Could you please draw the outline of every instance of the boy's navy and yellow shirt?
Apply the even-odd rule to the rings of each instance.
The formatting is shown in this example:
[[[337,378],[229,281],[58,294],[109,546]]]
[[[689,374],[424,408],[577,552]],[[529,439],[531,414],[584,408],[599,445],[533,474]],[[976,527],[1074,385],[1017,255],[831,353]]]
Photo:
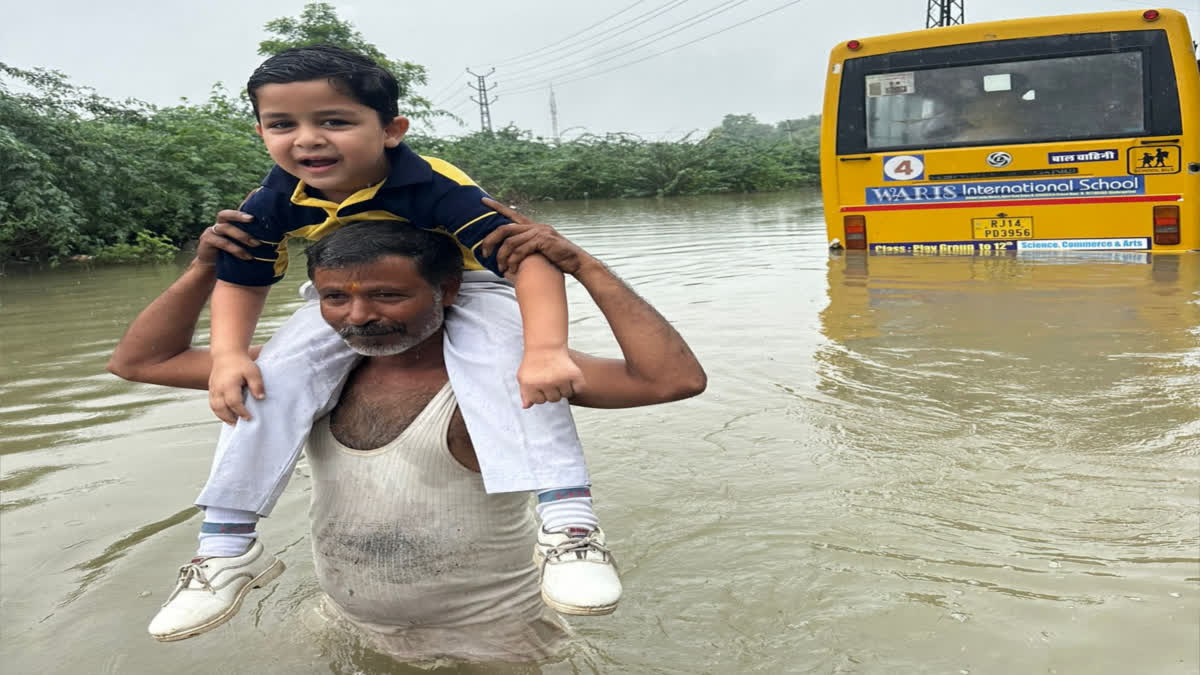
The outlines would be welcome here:
[[[261,187],[249,196],[240,210],[253,216],[253,221],[240,226],[264,244],[248,249],[254,259],[243,260],[222,251],[218,259],[217,276],[221,281],[246,286],[263,286],[273,284],[282,278],[288,266],[288,239],[301,238],[315,241],[347,224],[360,221],[392,221],[446,234],[457,241],[464,256],[464,269],[488,269],[500,275],[494,256],[485,258],[477,249],[484,236],[511,220],[489,209],[481,201],[487,194],[459,169],[440,159],[419,157],[403,143],[387,152],[391,166],[390,174],[384,181],[355,193],[340,204],[307,194],[305,184],[276,165],[264,180]]]

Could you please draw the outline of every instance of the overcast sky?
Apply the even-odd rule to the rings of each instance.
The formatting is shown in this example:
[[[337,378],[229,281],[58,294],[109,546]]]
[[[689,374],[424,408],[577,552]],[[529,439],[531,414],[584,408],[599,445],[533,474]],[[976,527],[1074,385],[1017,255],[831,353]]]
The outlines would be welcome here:
[[[512,123],[546,136],[551,132],[547,82],[554,81],[560,131],[572,136],[580,132],[630,131],[651,138],[677,138],[691,130],[715,127],[726,113],[751,113],[767,123],[819,112],[826,59],[833,42],[924,27],[926,0],[622,0],[583,3],[558,0],[444,0],[440,2],[401,0],[333,0],[340,13],[388,55],[427,66],[431,80],[423,93],[462,117],[468,127],[443,122],[437,133],[460,134],[479,127],[478,107],[468,101],[466,67],[485,73],[494,64],[497,101],[491,109],[494,127]],[[39,66],[57,69],[113,98],[135,97],[158,104],[172,104],[182,97],[202,99],[215,81],[238,89],[261,59],[255,52],[267,20],[300,14],[304,0],[211,0],[185,3],[168,0],[46,0],[39,2],[3,0],[0,24],[0,60],[22,68]],[[1039,15],[1153,7],[1127,0],[966,0],[966,19],[971,22]],[[1200,0],[1161,5],[1186,11],[1194,34],[1200,33]],[[777,11],[739,26],[734,25],[780,7]],[[593,27],[626,7],[631,9]],[[696,43],[653,56],[691,41]]]

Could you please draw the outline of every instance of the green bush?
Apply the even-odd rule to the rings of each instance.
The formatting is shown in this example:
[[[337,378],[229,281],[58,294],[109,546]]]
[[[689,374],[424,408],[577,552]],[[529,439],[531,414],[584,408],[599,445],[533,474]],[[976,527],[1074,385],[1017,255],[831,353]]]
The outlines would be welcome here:
[[[0,163],[0,261],[24,260],[53,262],[77,254],[93,254],[103,248],[133,241],[142,229],[176,243],[199,235],[219,209],[237,205],[272,165],[253,129],[253,118],[245,105],[216,87],[206,103],[157,108],[137,101],[116,102],[99,96],[90,89],[73,85],[61,73],[38,69],[27,71],[0,64],[0,155],[6,159]],[[20,83],[21,93],[9,90],[4,78]]]
[[[752,115],[727,115],[721,126],[695,140],[689,135],[672,142],[645,140],[630,134],[585,135],[558,142],[510,126],[490,134],[480,132],[450,140],[410,135],[407,142],[419,153],[440,157],[462,168],[480,185],[510,200],[647,197],[736,192],[774,191],[819,183],[818,116],[772,124],[759,123]]]
[[[134,234],[134,239],[132,243],[122,242],[102,247],[95,253],[94,261],[103,264],[121,264],[168,263],[174,260],[179,250],[169,239],[162,235],[156,235],[146,230],[140,230]]]
[[[273,164],[254,131],[254,118],[246,101],[230,96],[217,84],[207,101],[160,108],[136,100],[114,101],[70,83],[64,74],[43,69],[23,70],[0,63],[0,207],[0,263],[18,260],[52,262],[83,254],[110,262],[162,260],[174,254],[175,246],[200,234],[219,210],[237,206]],[[446,139],[410,135],[408,142],[417,152],[440,157],[462,168],[489,191],[510,201],[645,197],[780,190],[818,183],[818,118],[814,116],[769,125],[749,115],[727,115],[720,126],[699,138],[690,134],[671,142],[645,140],[631,134],[584,135],[562,141],[538,137],[516,127]],[[268,28],[284,37],[311,41],[332,14],[329,5],[308,5],[299,23],[269,23]],[[410,95],[404,102],[416,115],[437,117],[424,99]],[[423,68],[407,63],[409,84],[423,83]],[[339,22],[339,35],[353,28]],[[6,81],[20,84],[11,90]]]
[[[136,100],[114,101],[70,82],[63,73],[44,69],[24,70],[0,63],[0,266],[14,260],[56,262],[78,254],[109,262],[144,262],[170,259],[178,243],[198,236],[220,209],[236,207],[272,165],[254,130],[254,119],[248,103],[215,85],[207,101],[160,108]],[[750,115],[726,115],[721,125],[700,138],[689,134],[673,142],[647,141],[631,134],[585,135],[563,141],[541,138],[514,127],[449,139],[409,136],[413,149],[457,164],[493,193],[511,201],[662,196],[778,190],[818,183],[818,116],[765,125]],[[366,54],[394,72],[404,86],[400,110],[419,121],[448,116],[415,91],[427,81],[424,66],[388,57],[338,14],[331,3],[310,2],[297,17],[283,17],[265,24],[270,37],[259,44],[259,54],[274,54],[288,47],[319,43],[340,44]]]

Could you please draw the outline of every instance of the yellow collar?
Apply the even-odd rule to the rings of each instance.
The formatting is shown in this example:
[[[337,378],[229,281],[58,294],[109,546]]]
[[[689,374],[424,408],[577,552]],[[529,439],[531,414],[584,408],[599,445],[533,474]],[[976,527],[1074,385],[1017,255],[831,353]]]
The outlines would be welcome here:
[[[315,207],[334,212],[351,205],[367,201],[374,198],[387,179],[385,178],[377,183],[355,192],[344,201],[339,204],[329,200],[309,196],[306,191],[306,186],[302,181],[298,181],[290,200],[294,204],[304,206]]]

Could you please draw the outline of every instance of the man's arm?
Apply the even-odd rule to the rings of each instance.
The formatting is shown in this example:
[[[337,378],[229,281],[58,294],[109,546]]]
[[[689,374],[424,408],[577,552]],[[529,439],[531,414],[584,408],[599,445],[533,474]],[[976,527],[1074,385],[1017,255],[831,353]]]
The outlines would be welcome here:
[[[251,255],[234,240],[249,244],[252,239],[250,235],[236,227],[244,214],[234,211],[222,211],[217,218],[217,225],[225,225],[219,234],[212,228],[206,229],[197,245],[196,257],[181,276],[135,318],[116,347],[106,370],[127,380],[194,389],[207,389],[212,362],[209,350],[190,347],[197,320],[216,283],[216,262],[218,249],[245,259]],[[250,347],[250,357],[257,357],[260,347]]]
[[[706,374],[685,340],[665,318],[599,261],[587,254],[574,276],[585,287],[604,315],[622,351],[623,359],[600,358],[572,351],[572,357],[582,370],[588,385],[570,400],[573,404],[598,408],[617,408],[641,406],[678,400],[695,396],[703,392],[707,384]]]
[[[536,252],[579,281],[587,290],[605,317],[623,354],[623,359],[604,359],[572,351],[571,355],[583,372],[587,385],[569,399],[573,404],[602,408],[632,407],[672,401],[697,395],[705,389],[707,380],[703,369],[687,344],[666,319],[600,262],[548,226],[537,224],[496,202],[488,200],[488,205],[513,220],[514,224],[501,227],[482,243],[489,255],[494,252],[500,265],[506,270]]]

